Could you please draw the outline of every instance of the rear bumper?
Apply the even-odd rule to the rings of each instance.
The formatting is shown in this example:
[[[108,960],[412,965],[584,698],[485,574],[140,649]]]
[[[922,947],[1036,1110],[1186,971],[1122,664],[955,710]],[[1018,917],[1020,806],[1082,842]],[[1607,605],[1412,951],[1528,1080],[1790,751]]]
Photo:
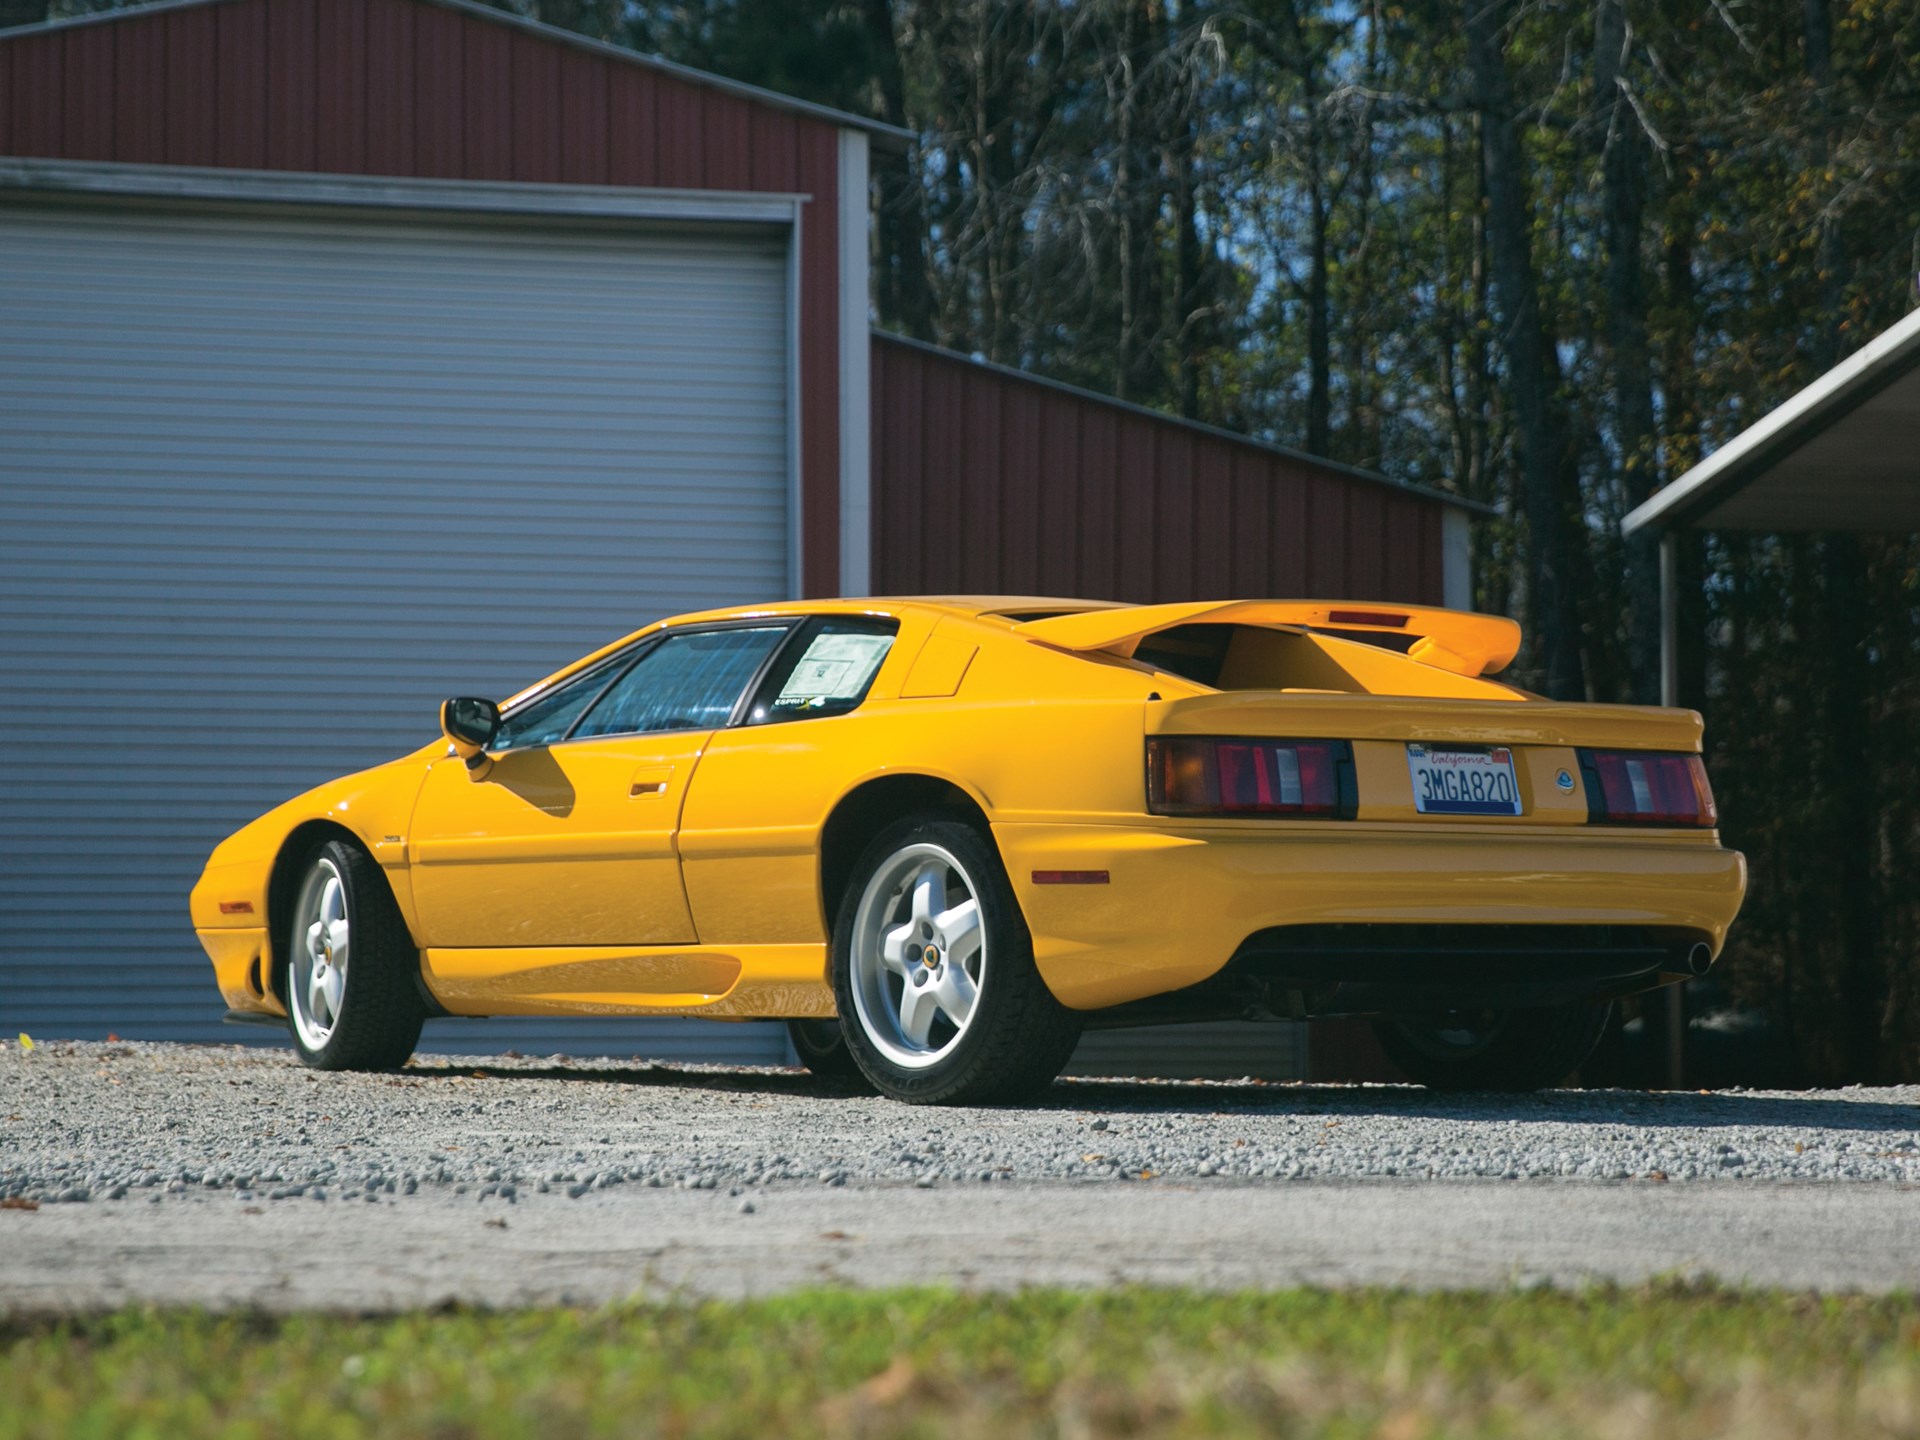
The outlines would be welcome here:
[[[1121,825],[1003,824],[994,829],[1031,931],[1040,972],[1054,994],[1073,1009],[1101,1009],[1197,985],[1257,949],[1263,933],[1305,926],[1551,927],[1545,949],[1490,960],[1489,971],[1520,966],[1520,974],[1583,946],[1578,927],[1628,927],[1682,947],[1702,942],[1717,956],[1745,893],[1745,860],[1709,835],[1664,832],[1634,833],[1506,828],[1492,835],[1473,827],[1322,822],[1254,823],[1167,828]],[[1431,964],[1434,988],[1473,979],[1471,956],[1443,964],[1401,945],[1405,965]],[[1034,871],[1107,872],[1107,884],[1035,884]],[[1331,969],[1326,983],[1341,983],[1339,954],[1327,954],[1314,963]],[[1662,961],[1639,967],[1659,984]]]
[[[1307,1016],[1403,1015],[1468,1010],[1506,1010],[1621,997],[1705,971],[1712,954],[1702,932],[1651,926],[1579,925],[1313,925],[1276,928],[1248,937],[1230,963],[1191,998],[1243,1012]]]

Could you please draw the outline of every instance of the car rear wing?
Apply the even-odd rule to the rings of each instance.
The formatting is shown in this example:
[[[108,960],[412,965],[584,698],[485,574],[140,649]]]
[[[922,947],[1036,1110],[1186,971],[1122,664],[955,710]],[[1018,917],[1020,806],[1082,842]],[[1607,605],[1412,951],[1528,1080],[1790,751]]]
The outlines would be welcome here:
[[[1187,624],[1232,624],[1404,635],[1415,638],[1408,657],[1428,666],[1469,677],[1498,672],[1510,664],[1518,650],[1522,631],[1517,623],[1504,617],[1432,607],[1393,605],[1374,602],[1250,600],[1226,602],[1194,602],[1116,608],[1056,616],[1022,623],[1020,632],[1030,639],[1070,651],[1107,652],[1130,658],[1140,642],[1152,634]]]

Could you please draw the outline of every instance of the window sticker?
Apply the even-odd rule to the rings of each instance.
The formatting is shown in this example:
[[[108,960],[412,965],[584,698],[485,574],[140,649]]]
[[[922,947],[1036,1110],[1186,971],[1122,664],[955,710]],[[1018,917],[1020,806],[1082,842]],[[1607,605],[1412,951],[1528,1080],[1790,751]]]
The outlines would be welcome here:
[[[811,707],[860,698],[894,642],[893,635],[826,633],[815,636],[785,681],[774,703],[778,707]]]

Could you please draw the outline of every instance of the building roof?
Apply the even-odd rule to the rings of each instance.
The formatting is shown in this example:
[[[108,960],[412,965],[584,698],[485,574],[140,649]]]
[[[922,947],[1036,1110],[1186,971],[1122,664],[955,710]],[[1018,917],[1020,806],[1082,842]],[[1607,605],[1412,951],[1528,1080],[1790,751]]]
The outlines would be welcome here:
[[[947,348],[877,328],[874,337],[965,365],[974,366],[1079,398],[1214,437],[1301,464],[1367,482],[1480,515],[1500,513],[1492,506],[1448,491],[1395,479],[1375,471],[1347,464],[1162,411]]]
[[[1916,311],[1755,423],[1627,515],[1622,529],[1724,528],[1781,532],[1810,530],[1920,532],[1920,311]]]
[[[493,23],[508,26],[569,46],[670,75],[678,79],[838,127],[861,130],[886,149],[903,150],[915,137],[910,130],[727,78],[547,24],[473,0],[419,0]],[[219,5],[229,0],[159,0],[155,2],[0,30],[0,40],[111,23],[171,11]]]

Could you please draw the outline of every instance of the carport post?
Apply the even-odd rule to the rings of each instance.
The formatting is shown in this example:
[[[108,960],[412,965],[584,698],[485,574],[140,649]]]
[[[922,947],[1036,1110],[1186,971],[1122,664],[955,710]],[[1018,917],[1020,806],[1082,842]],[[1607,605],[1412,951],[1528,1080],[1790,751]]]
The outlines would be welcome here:
[[[1663,706],[1676,707],[1681,704],[1679,674],[1678,619],[1678,549],[1674,531],[1667,529],[1662,532],[1660,544],[1660,589],[1661,627],[1660,699]],[[1684,1045],[1686,1025],[1685,986],[1681,983],[1665,987],[1665,1079],[1669,1088],[1680,1089],[1684,1082]]]

